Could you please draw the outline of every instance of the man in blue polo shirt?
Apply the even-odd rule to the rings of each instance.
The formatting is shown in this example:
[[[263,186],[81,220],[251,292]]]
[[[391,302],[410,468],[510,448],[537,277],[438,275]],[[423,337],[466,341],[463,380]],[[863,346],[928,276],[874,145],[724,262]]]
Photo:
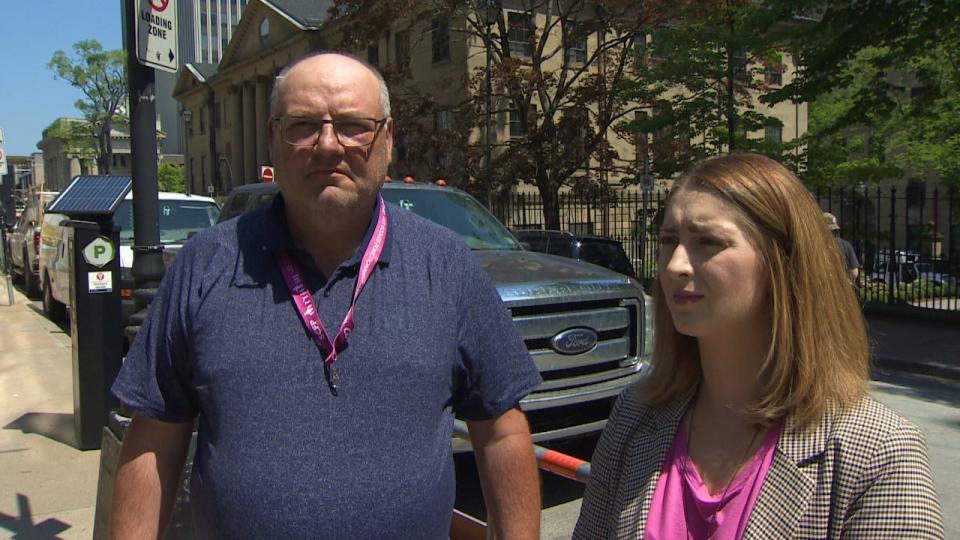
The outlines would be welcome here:
[[[381,200],[379,190],[391,157],[393,124],[386,85],[374,68],[342,54],[324,53],[295,62],[278,77],[271,100],[268,141],[281,193],[273,205],[204,231],[188,242],[168,271],[112,391],[136,413],[126,433],[115,481],[112,533],[116,538],[157,537],[167,525],[195,418],[198,422],[198,444],[190,483],[195,529],[200,537],[357,538],[447,538],[454,495],[454,474],[450,443],[454,413],[467,418],[492,527],[500,538],[538,538],[540,503],[538,479],[528,426],[516,404],[540,383],[540,377],[493,285],[457,235]]]

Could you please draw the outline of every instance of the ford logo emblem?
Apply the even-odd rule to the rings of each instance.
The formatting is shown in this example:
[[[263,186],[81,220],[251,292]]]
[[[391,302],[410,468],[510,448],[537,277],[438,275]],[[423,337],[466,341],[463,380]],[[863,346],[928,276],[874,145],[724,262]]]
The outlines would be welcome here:
[[[573,328],[561,332],[555,335],[550,341],[550,345],[552,349],[561,354],[571,355],[583,353],[592,350],[596,345],[598,341],[598,336],[596,332],[589,328]]]

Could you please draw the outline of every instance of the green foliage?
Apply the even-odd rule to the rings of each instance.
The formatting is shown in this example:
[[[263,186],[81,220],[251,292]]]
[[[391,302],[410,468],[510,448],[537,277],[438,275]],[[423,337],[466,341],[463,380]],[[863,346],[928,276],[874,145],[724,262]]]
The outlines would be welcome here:
[[[805,66],[795,81],[761,99],[774,100],[786,98],[811,101],[808,157],[805,181],[813,185],[842,185],[848,183],[938,177],[949,185],[960,186],[960,37],[955,30],[960,22],[960,2],[919,2],[908,0],[891,0],[883,3],[799,0],[770,0],[769,5],[817,14],[815,23],[788,26],[782,36],[797,52]]]
[[[56,120],[44,129],[43,136],[60,140],[64,151],[83,160],[96,158],[97,152],[95,134],[90,124],[84,120],[61,118]]]
[[[694,162],[725,150],[752,150],[780,158],[785,149],[783,143],[750,138],[746,134],[780,122],[756,108],[756,97],[771,91],[765,76],[766,69],[783,70],[783,58],[774,32],[768,30],[781,15],[754,1],[716,1],[675,4],[673,16],[678,22],[656,28],[646,46],[639,50],[636,59],[636,77],[620,86],[624,99],[637,101],[649,107],[651,113],[624,124],[625,128],[641,134],[653,134],[653,162],[657,173],[668,176],[684,169]]]
[[[61,50],[56,51],[47,65],[57,78],[61,78],[82,92],[85,98],[78,100],[75,104],[96,134],[97,150],[96,157],[99,169],[102,174],[109,174],[112,161],[111,129],[117,124],[123,124],[127,122],[125,110],[127,89],[125,69],[125,53],[121,50],[105,50],[97,40],[82,40],[73,45],[74,53],[72,58]]]
[[[940,285],[927,280],[916,280],[909,283],[896,283],[893,293],[895,303],[904,303],[915,302],[927,299],[935,298],[954,297],[958,295],[958,291]],[[864,302],[889,303],[889,286],[882,282],[873,282],[865,284],[857,289],[858,297]]]
[[[179,165],[164,163],[159,165],[157,173],[158,187],[160,191],[176,192],[181,193],[185,191],[184,167]]]

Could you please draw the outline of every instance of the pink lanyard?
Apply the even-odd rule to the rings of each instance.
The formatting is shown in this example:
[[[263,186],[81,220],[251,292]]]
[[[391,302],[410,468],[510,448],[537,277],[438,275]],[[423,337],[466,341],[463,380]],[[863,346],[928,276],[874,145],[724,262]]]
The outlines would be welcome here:
[[[280,250],[275,253],[276,261],[304,324],[322,350],[328,351],[324,361],[324,366],[332,390],[335,394],[340,381],[339,370],[335,364],[338,354],[344,347],[355,326],[354,317],[355,305],[361,291],[368,280],[383,250],[387,229],[386,209],[384,202],[380,196],[378,220],[371,239],[361,261],[360,269],[350,307],[332,344],[328,334],[317,312],[310,290],[306,287],[304,277],[296,261],[284,250]]]

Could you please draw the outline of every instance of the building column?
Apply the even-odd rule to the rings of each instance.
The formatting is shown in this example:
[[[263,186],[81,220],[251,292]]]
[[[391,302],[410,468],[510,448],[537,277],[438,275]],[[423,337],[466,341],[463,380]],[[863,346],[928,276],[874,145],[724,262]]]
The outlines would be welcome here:
[[[260,175],[260,166],[269,164],[269,158],[267,140],[267,122],[269,111],[269,107],[267,89],[267,77],[259,76],[256,81],[255,93],[256,125],[256,138],[257,142],[256,146],[257,166],[254,177],[259,179]]]
[[[256,153],[256,141],[255,98],[253,85],[247,81],[242,84],[242,95],[243,113],[242,117],[243,127],[243,160],[242,183],[253,182],[258,176]]]
[[[229,171],[230,179],[230,188],[245,184],[243,177],[244,172],[243,165],[243,137],[242,120],[243,116],[242,97],[242,91],[241,86],[237,85],[232,87],[230,91],[231,111],[230,128],[231,154],[229,158],[230,167]]]

